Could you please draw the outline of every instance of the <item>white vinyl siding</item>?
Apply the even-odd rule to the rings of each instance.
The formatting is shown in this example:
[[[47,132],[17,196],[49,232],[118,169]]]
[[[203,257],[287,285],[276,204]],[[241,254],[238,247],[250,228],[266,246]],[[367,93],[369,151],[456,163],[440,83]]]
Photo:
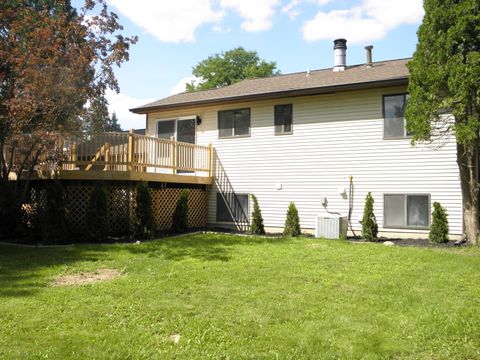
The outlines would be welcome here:
[[[436,144],[412,146],[408,138],[391,141],[384,141],[383,95],[406,93],[406,87],[393,87],[366,90],[340,92],[333,94],[258,101],[233,104],[236,109],[251,108],[251,136],[238,138],[227,141],[218,138],[217,111],[232,109],[233,105],[208,106],[193,109],[202,119],[202,124],[197,127],[197,143],[206,145],[211,143],[236,193],[251,193],[257,195],[266,227],[283,228],[287,206],[293,200],[298,208],[302,229],[314,229],[316,214],[328,215],[327,211],[339,213],[345,217],[348,213],[348,198],[339,192],[339,188],[345,188],[348,195],[348,178],[352,175],[354,187],[352,225],[358,232],[361,228],[360,222],[366,194],[371,191],[375,201],[374,208],[380,230],[391,232],[398,230],[383,229],[383,195],[391,193],[404,194],[430,194],[430,202],[439,201],[448,211],[451,234],[462,234],[461,196],[454,135],[439,149]],[[274,136],[274,106],[278,104],[293,104],[295,132],[288,136]],[[193,110],[172,110],[149,114],[149,133],[155,133],[155,119],[182,116]],[[213,226],[216,222],[216,197],[217,189],[215,185],[210,188],[208,220]],[[403,233],[418,233],[427,234],[429,230],[409,229],[398,229]],[[324,196],[329,204],[326,209],[321,205]]]

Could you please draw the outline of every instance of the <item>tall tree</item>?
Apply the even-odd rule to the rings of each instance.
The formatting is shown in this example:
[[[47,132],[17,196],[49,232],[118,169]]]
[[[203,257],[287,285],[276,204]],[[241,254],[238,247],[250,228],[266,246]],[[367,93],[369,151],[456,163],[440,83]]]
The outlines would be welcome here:
[[[85,115],[83,121],[87,131],[92,134],[96,134],[104,132],[109,131],[109,125],[110,119],[108,109],[108,102],[104,95],[100,93],[100,95],[91,100],[89,106],[85,111]]]
[[[118,83],[114,75],[114,67],[129,59],[129,46],[137,41],[137,37],[124,37],[120,32],[123,28],[118,22],[118,17],[107,8],[106,0],[85,0],[83,7],[78,11],[72,7],[69,0],[9,0],[0,2],[0,87],[0,149],[8,151],[0,151],[0,218],[4,219],[15,212],[10,206],[18,209],[19,198],[25,195],[27,185],[19,190],[18,183],[7,180],[12,173],[16,173],[17,179],[28,180],[51,138],[44,136],[45,132],[61,130],[78,130],[81,125],[80,119],[85,116],[85,104],[103,95],[108,88],[119,91]],[[21,145],[25,156],[22,161],[13,158],[14,150]],[[32,133],[27,145],[16,140],[17,135]]]
[[[115,112],[113,112],[110,118],[109,118],[107,131],[117,132],[121,132],[122,130],[121,126],[118,121],[118,118]]]
[[[215,54],[199,62],[192,70],[193,75],[200,79],[198,84],[186,84],[187,91],[204,90],[217,88],[233,84],[245,79],[275,75],[280,73],[276,68],[276,62],[270,62],[260,59],[256,51],[247,51],[242,47],[238,47],[225,52]]]
[[[467,239],[472,243],[479,244],[479,197],[478,162],[480,119],[480,3],[476,0],[424,0],[425,17],[418,31],[418,44],[412,60],[408,65],[411,74],[409,85],[410,96],[406,111],[407,130],[412,133],[413,141],[433,141],[446,136],[455,136],[457,145],[457,161],[459,168],[463,205],[464,222]]]

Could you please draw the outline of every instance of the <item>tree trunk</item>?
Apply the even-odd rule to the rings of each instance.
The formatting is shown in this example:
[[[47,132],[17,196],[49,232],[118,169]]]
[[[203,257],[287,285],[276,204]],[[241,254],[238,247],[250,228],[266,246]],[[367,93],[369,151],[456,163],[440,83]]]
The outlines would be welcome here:
[[[480,244],[479,237],[479,189],[477,175],[478,166],[476,145],[463,145],[457,143],[457,161],[459,168],[462,196],[464,230],[469,243],[477,245]]]

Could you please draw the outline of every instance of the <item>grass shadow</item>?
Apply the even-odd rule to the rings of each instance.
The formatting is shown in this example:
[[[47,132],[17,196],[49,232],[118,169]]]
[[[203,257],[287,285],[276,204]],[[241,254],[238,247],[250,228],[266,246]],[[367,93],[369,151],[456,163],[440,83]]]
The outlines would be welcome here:
[[[2,245],[0,248],[0,298],[4,296],[23,296],[30,295],[45,287],[45,276],[44,272],[59,265],[64,265],[68,266],[80,262],[96,262],[110,258],[112,256],[100,246],[94,246],[90,245],[86,246],[77,245],[73,246],[51,247],[29,247]]]
[[[258,245],[266,243],[279,243],[287,240],[284,238],[274,238],[232,235],[228,234],[192,234],[172,237],[154,240],[147,242],[142,246],[137,247],[133,246],[127,249],[133,253],[147,253],[151,256],[161,256],[169,260],[178,261],[187,258],[192,258],[204,261],[229,261],[234,251],[233,247]]]
[[[278,243],[288,240],[282,238],[278,239],[221,234],[210,234],[189,234],[181,236],[170,237],[144,242],[139,245],[133,244],[118,244],[80,245],[49,247],[29,247],[0,245],[0,297],[20,297],[32,295],[47,286],[49,269],[60,266],[72,266],[81,262],[89,262],[93,263],[117,259],[119,252],[125,252],[136,255],[149,257],[160,257],[173,261],[181,261],[188,258],[197,259],[203,261],[220,261],[225,262],[230,261],[235,251],[235,247],[258,245],[266,243]]]

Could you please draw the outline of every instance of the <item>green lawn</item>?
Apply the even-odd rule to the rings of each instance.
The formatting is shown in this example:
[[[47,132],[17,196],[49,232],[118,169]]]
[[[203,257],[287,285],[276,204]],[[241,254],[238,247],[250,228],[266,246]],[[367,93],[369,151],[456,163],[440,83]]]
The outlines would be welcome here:
[[[229,359],[297,359],[301,358],[324,359],[386,358],[409,359],[480,359],[480,248],[448,249],[424,249],[306,239],[270,239],[224,235],[201,234],[165,239],[134,245],[72,246],[57,248],[23,248],[0,245],[0,358],[84,359],[88,358]],[[52,280],[59,275],[103,269],[119,269],[124,275],[113,280],[88,285],[64,287],[51,285]],[[175,334],[181,335],[177,344],[170,337]]]

